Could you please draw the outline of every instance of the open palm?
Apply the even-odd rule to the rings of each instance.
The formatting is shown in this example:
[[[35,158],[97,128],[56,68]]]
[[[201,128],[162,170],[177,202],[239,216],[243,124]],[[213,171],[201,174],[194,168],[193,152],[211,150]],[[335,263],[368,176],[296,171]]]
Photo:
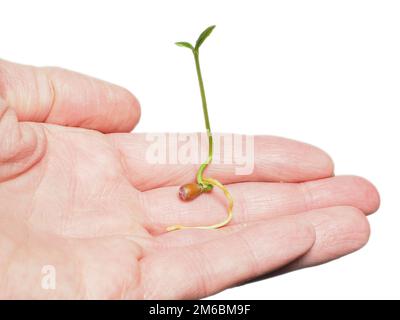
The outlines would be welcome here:
[[[181,202],[177,196],[178,186],[193,180],[197,165],[152,165],[146,161],[147,140],[145,135],[129,133],[140,117],[138,101],[124,89],[68,71],[54,68],[36,68],[0,61],[0,131],[0,297],[13,298],[201,298],[278,269],[286,271],[322,263],[359,249],[368,241],[369,227],[365,215],[374,212],[379,207],[379,196],[374,187],[364,179],[350,176],[333,177],[333,163],[325,153],[314,147],[287,139],[263,136],[255,137],[255,171],[245,176],[235,175],[233,165],[211,165],[206,174],[226,184],[235,199],[234,220],[229,226],[216,230],[184,230],[167,233],[164,228],[177,222],[188,225],[209,224],[222,220],[226,213],[224,198],[216,191],[189,202]],[[43,269],[51,265],[56,272],[55,288],[43,287]]]

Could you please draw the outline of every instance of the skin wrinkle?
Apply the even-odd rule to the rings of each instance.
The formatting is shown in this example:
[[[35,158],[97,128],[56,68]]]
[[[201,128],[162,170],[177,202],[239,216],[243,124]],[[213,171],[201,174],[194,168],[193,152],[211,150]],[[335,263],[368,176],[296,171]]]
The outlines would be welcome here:
[[[369,225],[363,214],[354,210],[353,209],[354,218],[357,216],[356,220],[362,219],[364,225],[363,226],[363,231],[351,229],[347,226],[336,226],[336,230],[332,231],[332,226],[330,231],[323,239],[321,245],[325,248],[340,247],[344,244],[348,243],[353,244],[352,248],[353,247],[359,248],[365,245],[369,238],[370,230]],[[338,239],[338,233],[341,236]],[[361,235],[362,237],[357,236]],[[327,223],[327,221],[324,222]]]
[[[21,140],[21,131],[17,121],[16,116],[12,109],[6,105],[5,106],[1,105],[0,113],[0,117],[2,130],[8,133],[11,131],[12,135],[11,137],[4,138],[7,142],[4,147],[4,141],[2,147],[2,158],[6,152],[7,158],[9,157],[11,158],[15,156],[15,147],[10,151],[10,147],[14,144],[9,140]],[[7,154],[10,153],[10,155]]]
[[[208,284],[213,282],[212,273],[212,267],[207,258],[207,255],[200,246],[197,250],[193,250],[192,259],[194,256],[198,263],[192,261],[192,266],[195,266],[195,269],[198,276],[197,277],[198,281],[197,290],[198,291],[196,295],[197,297],[202,296],[207,296],[211,294],[210,288]]]
[[[135,242],[131,242],[132,248],[130,251],[134,251],[134,255],[135,259],[132,259],[132,265],[128,269],[136,270],[135,277],[130,273],[128,279],[123,279],[121,288],[115,291],[116,296],[114,295],[107,297],[107,299],[111,298],[113,299],[117,298],[120,299],[124,299],[129,291],[131,286],[140,287],[140,279],[141,275],[140,270],[140,262],[143,257],[143,248]],[[123,239],[117,238],[118,241],[121,241],[121,243],[125,243],[129,239]],[[131,282],[131,285],[127,284]]]
[[[127,290],[123,296],[122,294],[122,299],[130,299],[128,298],[134,299],[138,299],[142,300],[146,299],[145,292],[145,286],[143,282],[143,276],[144,272],[143,268],[143,264],[142,262],[144,258],[144,257],[143,253],[138,259],[138,269],[139,267],[138,273],[139,277],[136,286],[133,282]],[[128,292],[135,292],[133,293],[128,296]]]
[[[143,299],[146,300],[150,300],[152,295],[156,290],[156,286],[157,284],[158,286],[159,282],[156,282],[156,285],[154,285],[149,286],[150,283],[151,285],[151,280],[150,282],[149,277],[151,277],[151,273],[142,273],[142,281],[143,295]],[[148,269],[143,267],[143,265],[147,263],[147,261],[146,258],[142,259],[140,264],[139,265],[141,270]]]
[[[10,162],[18,158],[18,154],[22,151],[14,146],[21,141],[22,141],[23,135],[21,131],[21,127],[18,123],[15,112],[9,107],[7,106],[1,108],[0,111],[1,112],[0,117],[2,132],[5,132],[11,135],[8,137],[4,137],[1,147],[2,146],[0,162],[5,163]]]
[[[102,105],[102,100],[101,102],[100,97],[99,95],[95,84],[93,79],[90,79],[89,81],[91,88],[92,91],[97,93],[95,95],[94,93],[95,101],[95,105],[100,106]],[[89,124],[89,127],[91,123],[95,122],[95,119],[89,119],[91,118],[87,119],[88,120],[83,123],[82,124],[83,127],[85,127],[85,123]],[[110,120],[114,119],[112,118],[114,117],[110,117]],[[88,97],[88,94],[87,95]],[[107,95],[106,96],[107,98]]]
[[[37,94],[33,100],[32,98],[31,104],[36,105],[41,105],[41,98],[42,89],[41,91],[42,86],[40,82],[41,82],[41,78],[40,80],[35,68],[30,66],[30,70],[32,74],[33,81],[31,83],[33,84],[31,84],[34,89],[35,90],[30,90],[33,92],[37,93]],[[33,106],[30,111],[30,118],[37,121],[38,123],[41,119],[40,114],[35,114],[36,112],[34,111],[40,111],[42,110],[36,110]],[[47,94],[44,94],[45,97],[47,97]],[[44,93],[47,90],[43,90]],[[48,110],[45,111],[48,112]]]
[[[174,174],[169,175],[165,180],[165,181],[167,184],[168,185],[169,185],[173,182],[176,175],[179,175],[179,171],[177,174],[176,172],[174,176]]]
[[[145,252],[150,252],[151,249],[156,247],[156,242],[157,242],[156,238],[151,237],[148,235],[133,235],[130,233],[123,233],[117,236],[121,236],[123,240],[124,239],[137,244],[141,249],[141,256],[145,256]]]
[[[360,235],[364,236],[365,234],[362,232],[353,232],[349,231],[341,234],[341,239],[337,239],[337,237],[335,236],[326,237],[324,243],[321,245],[326,249],[336,249],[334,250],[335,252],[337,247],[352,247],[359,248],[365,245],[366,243],[365,241],[361,241],[357,240],[357,236]],[[351,249],[351,251],[349,253],[353,251]],[[350,244],[351,246],[348,245]]]
[[[303,182],[300,180],[287,178],[288,173],[283,170],[281,165],[283,161],[286,162],[290,162],[292,167],[291,170],[295,171],[299,171],[303,170],[305,164],[307,168],[311,168],[316,175],[324,174],[325,170],[321,165],[317,166],[315,162],[303,157],[303,153],[295,149],[290,153],[282,153],[282,150],[285,145],[289,146],[296,141],[290,140],[284,140],[280,141],[276,140],[272,140],[265,144],[259,143],[259,147],[256,145],[255,149],[265,149],[269,150],[268,158],[266,158],[266,161],[260,161],[265,164],[265,168],[260,167],[260,172],[274,172],[274,174],[270,174],[271,178],[276,179],[279,177],[286,177],[282,180],[286,180],[289,182]],[[331,164],[330,167],[328,176],[332,175],[333,171],[333,167]],[[329,155],[323,154],[327,158],[326,162],[328,163],[331,161]],[[316,148],[309,145],[304,145],[308,149]],[[256,164],[255,168],[257,168]]]
[[[137,198],[139,201],[139,207],[142,208],[143,220],[142,226],[148,235],[151,235],[151,228],[147,226],[150,225],[151,225],[151,221],[150,224],[148,223],[150,220],[149,215],[149,207],[148,202],[146,197],[143,193],[139,191]]]
[[[343,243],[344,244],[351,244],[352,248],[351,252],[353,252],[363,247],[367,244],[368,241],[370,236],[370,232],[360,231],[356,232],[349,232],[344,234],[346,235],[344,236],[349,235],[348,239],[344,240],[340,242],[340,245],[344,247]]]
[[[119,148],[116,142],[116,135],[114,134],[110,134],[105,136],[111,141],[111,143],[118,152],[121,160],[122,164],[123,171],[129,182],[132,186],[133,188],[137,188],[140,192],[141,189],[137,187],[139,186],[137,184],[141,185],[140,184],[140,182],[136,183],[135,184],[134,177],[139,176],[139,174],[138,173],[133,171],[133,168],[129,168],[129,171],[128,168],[127,161],[127,157],[123,152],[121,148]],[[134,155],[135,154],[131,154],[128,156],[133,157]],[[137,161],[140,162],[139,158]]]
[[[40,134],[37,134],[39,128],[33,129],[29,123],[24,123],[26,129],[31,129],[32,134],[35,134],[35,145],[31,147],[32,151],[27,154],[24,158],[18,160],[22,160],[31,156],[35,158],[31,162],[31,163],[26,166],[23,170],[19,171],[14,174],[4,178],[0,179],[0,183],[1,183],[15,179],[24,174],[25,174],[34,167],[38,165],[44,158],[47,151],[47,138],[44,132],[41,128]],[[18,159],[16,154],[14,160]],[[18,154],[18,151],[15,152]],[[1,122],[1,117],[0,120]]]
[[[17,151],[18,149],[19,148],[14,148],[14,150],[16,150],[15,154],[8,157],[7,158],[6,160],[0,160],[0,165],[13,164],[14,164],[19,161],[21,161],[27,158],[33,153],[36,151],[36,142],[35,145],[31,146],[29,146],[29,149],[21,151]]]
[[[116,98],[114,92],[108,88],[107,87],[106,92],[107,92],[106,97],[107,102],[114,105],[116,100]],[[111,125],[113,126],[111,127],[116,127],[115,119],[116,118],[112,116],[113,112],[111,108],[108,113],[108,117],[113,120]],[[98,94],[97,96],[97,102],[99,106],[102,104],[102,101],[100,101],[100,98]]]
[[[12,131],[12,137],[2,139],[1,149],[2,149],[0,161],[1,164],[5,164],[14,162],[21,159],[21,153],[25,150],[21,150],[20,146],[23,136],[21,133],[21,129],[17,121],[16,121],[14,112],[10,108],[6,108],[6,112],[0,117],[1,125],[3,127],[0,134],[6,133],[10,134]],[[35,145],[29,148],[32,153],[35,151]],[[4,124],[8,124],[10,125],[4,128]],[[25,153],[29,153],[26,150]]]
[[[305,209],[301,211],[309,211],[313,209],[311,206],[312,203],[315,203],[313,195],[311,191],[311,190],[306,183],[299,183],[298,186],[302,195],[303,195],[304,208]]]
[[[242,242],[245,248],[244,252],[246,252],[250,258],[249,265],[252,271],[251,273],[253,274],[253,273],[258,275],[260,272],[257,262],[258,260],[252,247],[249,242],[243,234],[239,233],[235,233],[236,237],[241,241],[238,242]]]
[[[70,196],[69,201],[72,206],[72,208],[76,208],[77,206],[77,201],[76,199],[81,195],[77,193],[77,189],[78,181],[72,177],[73,178],[69,178],[67,175],[68,183],[68,194],[70,194]],[[73,219],[75,212],[75,210],[67,210],[69,211],[64,210],[65,214],[63,215],[64,219],[62,219],[61,224],[61,229],[60,231],[61,235],[67,235],[68,226],[72,224]],[[70,163],[71,167],[77,167],[76,157],[74,155],[74,151],[70,152],[71,157],[67,157],[71,160]]]
[[[66,235],[67,226],[69,225],[68,220],[69,222],[74,213],[70,208],[75,207],[76,189],[76,182],[72,175],[68,175],[65,171],[69,164],[73,167],[75,166],[75,159],[72,157],[67,157],[70,158],[69,163],[65,165],[63,162],[59,163],[55,163],[52,161],[53,170],[57,169],[58,174],[62,175],[66,179],[62,179],[65,181],[65,187],[67,188],[67,192],[70,196],[68,198],[68,203],[62,203],[62,199],[57,199],[57,203],[54,205],[58,205],[58,211],[62,213],[61,215],[63,218],[61,219],[57,234],[64,236]],[[63,153],[67,154],[69,150],[65,148]]]
[[[145,193],[141,193],[141,197],[143,205],[144,211],[147,212],[144,226],[149,233],[152,234],[153,234],[153,230],[152,225],[154,228],[154,225],[158,222],[154,221],[155,214],[151,213],[154,207],[154,206],[150,204],[148,200],[149,200]]]
[[[332,235],[338,232],[342,231],[342,226],[338,226],[336,225],[334,226],[328,226],[328,228],[329,232],[327,232],[321,237],[320,238],[320,245],[327,248],[326,243],[329,243],[329,241],[336,241],[336,237]]]
[[[283,194],[279,193],[276,195],[268,195],[264,198],[260,200],[258,205],[260,205],[266,208],[266,210],[271,211],[271,208],[275,208],[274,213],[272,213],[271,217],[275,217],[280,215],[284,210],[285,206],[293,200],[293,196],[290,194]],[[281,183],[277,182],[274,184],[278,187]],[[294,212],[288,212],[289,215],[294,214]]]
[[[121,296],[122,291],[127,281],[134,282],[132,272],[128,272],[129,276],[125,278],[122,279],[115,288],[115,289],[110,292],[110,295],[105,295],[101,297],[103,298],[110,299],[114,299],[122,297]],[[134,258],[135,259],[130,259],[135,263],[137,263],[136,256],[133,254],[129,254],[131,250],[129,250],[127,256],[133,256]],[[132,264],[133,265],[129,264],[129,271],[132,271],[132,269],[135,269],[134,266],[133,262],[131,262]],[[104,249],[106,250],[110,250],[110,249],[107,245],[103,244]],[[116,241],[118,241],[118,245],[119,245],[124,242],[118,238]]]
[[[122,154],[122,153],[121,149],[117,148],[115,143],[114,136],[113,135],[109,135],[110,139],[107,140],[110,144],[116,151],[116,156],[119,161],[120,167],[122,171],[124,177],[128,177],[126,180],[133,188],[135,188],[132,182],[129,178],[125,157]],[[142,210],[141,211],[143,214],[143,222],[144,220],[143,226],[144,230],[150,235],[150,231],[145,222],[149,220],[148,217],[148,212],[149,208],[146,199],[145,195],[142,192],[138,191],[136,195],[137,196],[137,200],[139,200],[139,206]]]
[[[96,201],[98,204],[99,207],[100,205],[103,209],[107,209],[107,203],[103,202],[109,197],[106,197],[106,194],[112,194],[112,190],[116,190],[118,187],[118,186],[122,184],[122,180],[121,182],[119,178],[118,179],[113,185],[115,186],[110,189],[104,185],[100,192],[100,193],[97,198],[96,196]],[[93,202],[92,199],[89,198],[85,200],[88,204],[92,202]],[[97,188],[96,190],[96,194],[98,192]],[[103,210],[105,214],[106,211],[107,210]],[[76,194],[76,193],[77,192],[73,193]],[[78,206],[79,205],[75,206],[78,207]],[[85,205],[82,206],[85,207]],[[132,217],[134,216],[133,214]],[[134,222],[133,220],[132,223]]]
[[[13,65],[4,63],[3,65],[5,69],[9,68],[7,76],[9,80],[5,89],[6,91],[7,100],[12,107],[16,109],[19,121],[26,120],[36,121],[40,120],[40,113],[36,114],[35,113],[33,108],[40,103],[38,94],[40,94],[39,88],[43,88],[38,86],[38,79],[36,75],[34,67],[26,66],[18,69]]]
[[[154,214],[150,214],[148,213],[152,210],[152,206],[149,205],[148,199],[144,193],[140,192],[140,197],[139,197],[141,201],[143,210],[145,214],[144,224],[143,225],[146,231],[151,235],[153,231],[152,230],[151,226],[154,225],[155,221],[152,218],[156,216]]]
[[[239,212],[240,216],[243,216],[243,221],[247,221],[251,220],[249,218],[248,203],[246,198],[242,193],[238,193],[238,195],[235,195],[235,207],[238,208],[239,206]],[[234,217],[233,218],[235,222],[237,219],[237,214],[234,213]]]
[[[123,281],[123,283],[121,291],[119,298],[120,300],[121,298],[126,296],[126,293],[128,288],[127,281]]]
[[[106,191],[106,186],[104,185],[99,193],[98,197],[95,198],[103,212],[103,215],[106,219],[107,211],[107,207],[108,203],[105,203],[105,199],[107,199],[107,197],[105,196],[108,191]],[[96,231],[94,232],[94,236],[101,234],[100,231],[106,224],[105,220],[100,220],[96,225]],[[89,205],[92,201],[90,193],[84,201],[83,207],[87,207],[86,203]],[[79,208],[79,205],[75,207]]]
[[[43,69],[43,71],[47,80],[48,87],[48,91],[50,94],[49,104],[47,108],[48,109],[47,113],[44,117],[42,121],[43,122],[47,122],[50,115],[54,108],[56,101],[56,92],[54,84],[52,79],[50,75],[49,74],[48,69]]]
[[[32,196],[29,208],[27,211],[28,214],[26,215],[25,220],[29,225],[29,226],[34,227],[34,224],[31,223],[31,219],[34,213],[36,205],[37,193],[43,181],[45,173],[45,169],[42,167],[46,168],[47,166],[47,160],[44,156],[42,163],[41,173],[38,182],[35,186]]]
[[[122,170],[123,174],[123,176],[128,177],[127,181],[130,183],[133,188],[135,187],[132,182],[130,178],[129,180],[129,176],[127,168],[126,160],[122,153],[122,150],[116,146],[115,140],[113,135],[108,135],[109,138],[108,141],[112,147],[116,150],[118,160]]]
[[[6,99],[6,89],[5,91],[6,86],[5,83],[7,79],[7,76],[6,76],[4,71],[2,67],[2,61],[0,58],[0,98]]]
[[[43,181],[45,175],[46,169],[48,166],[48,158],[44,155],[47,153],[44,153],[43,157],[40,162],[41,166],[41,174],[39,180],[39,181],[35,186],[32,198],[30,209],[28,210],[28,214],[25,218],[25,220],[29,225],[33,227],[34,225],[31,221],[32,218],[35,211],[37,194],[38,190],[40,190],[40,187]],[[51,133],[44,125],[43,130],[44,134],[46,137],[46,149],[47,151],[48,137]]]
[[[16,77],[8,72],[7,71],[7,67],[4,62],[4,60],[0,59],[0,96],[6,101],[8,101],[8,94],[9,90],[6,88],[10,86],[10,80],[15,78]]]
[[[136,264],[138,268],[137,274],[137,278],[135,278],[135,281],[131,281],[131,285],[127,285],[125,286],[125,290],[121,295],[122,300],[127,298],[127,293],[131,291],[132,291],[131,287],[135,286],[136,290],[136,295],[131,298],[138,299],[136,298],[144,299],[144,292],[143,288],[142,279],[143,269],[142,262],[145,256],[144,252],[144,248],[138,244],[135,244],[135,247],[138,251],[136,259]]]
[[[316,231],[317,230],[322,226],[324,225],[325,221],[324,219],[320,219],[316,221],[318,222],[313,221],[311,222]],[[329,219],[330,218],[328,214],[320,214],[320,213],[318,214],[319,218],[323,217],[327,219]],[[310,215],[314,213],[320,209],[314,209],[309,212]]]
[[[307,222],[309,221],[302,221],[303,227],[307,225],[308,231],[312,231],[312,235],[310,235],[310,238],[312,238],[312,242],[308,247],[307,249],[303,250],[303,252],[297,255],[297,258],[304,255],[309,251],[310,251],[315,244],[316,242],[316,236],[315,229],[313,228],[309,228],[312,226]],[[292,241],[292,242],[291,246],[294,247],[298,246],[297,243],[296,239],[294,238],[295,241]],[[292,223],[293,228],[295,226],[298,230],[299,225],[296,225]],[[282,234],[281,235],[281,239],[286,238],[286,236]],[[304,238],[304,235],[303,235],[301,240],[305,239]],[[297,232],[293,234],[297,236]]]

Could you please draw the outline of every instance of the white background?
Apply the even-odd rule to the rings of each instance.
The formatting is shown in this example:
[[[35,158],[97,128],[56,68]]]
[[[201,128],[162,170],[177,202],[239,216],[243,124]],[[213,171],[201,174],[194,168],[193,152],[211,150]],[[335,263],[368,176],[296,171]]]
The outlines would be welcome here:
[[[206,26],[216,23],[217,27],[204,46],[201,55],[213,130],[220,132],[279,135],[312,143],[326,150],[335,160],[337,174],[354,174],[364,176],[373,181],[380,190],[382,201],[381,211],[370,217],[372,232],[369,244],[359,252],[325,265],[228,290],[215,296],[222,299],[325,298],[400,298],[400,226],[399,197],[400,135],[400,1],[244,1],[177,1],[169,0],[151,1],[21,1],[0,1],[0,56],[4,59],[27,64],[61,66],[111,81],[126,87],[138,96],[142,106],[142,119],[136,131],[203,131],[203,119],[191,53],[172,45],[176,41],[193,41]]]

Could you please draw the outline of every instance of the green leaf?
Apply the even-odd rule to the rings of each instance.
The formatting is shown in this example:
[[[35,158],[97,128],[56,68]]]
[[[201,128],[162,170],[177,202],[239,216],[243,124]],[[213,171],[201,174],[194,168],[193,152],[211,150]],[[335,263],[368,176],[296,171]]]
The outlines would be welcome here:
[[[175,44],[178,46],[183,47],[190,48],[188,49],[194,50],[193,46],[189,43],[187,42],[177,42]]]
[[[196,42],[195,49],[196,50],[200,49],[199,48],[206,39],[211,33],[215,27],[215,25],[213,25],[204,30],[200,35]]]

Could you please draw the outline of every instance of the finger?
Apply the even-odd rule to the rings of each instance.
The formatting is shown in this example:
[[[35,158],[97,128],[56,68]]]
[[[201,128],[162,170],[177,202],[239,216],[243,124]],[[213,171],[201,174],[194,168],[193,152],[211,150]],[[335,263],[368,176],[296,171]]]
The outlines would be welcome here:
[[[268,275],[261,276],[260,278],[254,280],[261,280],[267,277],[275,276],[300,269],[322,264],[344,256],[361,249],[368,242],[370,234],[370,227],[367,219],[363,212],[353,207],[333,207],[324,209],[314,210],[301,214],[310,223],[315,227],[316,239],[312,248],[305,254],[286,266]]]
[[[327,208],[313,210],[299,214],[296,217],[303,219],[314,226],[315,232],[315,240],[312,246],[306,253],[287,265],[269,274],[266,273],[257,278],[252,279],[250,281],[261,280],[267,277],[274,276],[292,271],[325,263],[334,260],[358,250],[366,244],[369,238],[370,230],[368,221],[363,212],[356,208],[352,207],[331,207]],[[252,222],[225,227],[218,230],[207,230],[193,229],[182,230],[178,232],[164,234],[158,237],[156,247],[152,250],[165,251],[172,247],[177,248],[197,245],[211,241],[217,241],[231,234],[252,226],[259,224],[259,222]]]
[[[0,98],[0,183],[17,176],[24,172],[40,161],[46,150],[46,138],[42,128],[38,126],[32,126],[28,123],[19,123],[15,111],[7,106],[6,102]]]
[[[81,127],[98,130],[104,132],[130,132],[138,121],[140,116],[140,108],[137,99],[127,90],[111,84],[70,71],[50,67],[40,68],[15,64],[0,59],[0,96],[7,101],[8,105],[15,110],[20,121],[26,121],[43,122],[67,126]]]
[[[369,241],[370,229],[368,221],[363,212],[356,208],[352,207],[332,207],[324,209],[315,210],[302,214],[308,222],[314,226],[316,234],[316,240],[312,248],[303,256],[281,270],[281,273],[325,263],[351,253],[360,249]]]
[[[359,249],[365,245],[368,240],[370,231],[368,222],[364,214],[356,208],[352,207],[330,207],[328,208],[313,210],[296,215],[305,219],[315,227],[316,238],[312,248],[298,259],[286,266],[276,271],[275,275],[318,264],[325,263],[331,260],[336,259]],[[258,224],[254,222],[234,225],[217,230],[204,230],[194,229],[164,234],[158,237],[157,244],[153,250],[161,251],[165,251],[173,247],[185,247],[212,241],[217,241],[233,233]]]
[[[352,206],[358,208],[367,214],[375,212],[379,206],[379,195],[375,187],[368,181],[362,178],[354,176],[338,176],[329,178],[301,183],[238,183],[227,186],[232,195],[234,200],[233,223],[239,223],[262,220],[273,217],[298,213],[314,209],[335,206]],[[166,227],[175,224],[180,224],[189,226],[213,224],[224,219],[226,215],[226,200],[223,194],[217,191],[202,195],[194,200],[186,202],[180,200],[177,194],[177,187],[166,187],[145,192],[144,196],[147,215],[147,227],[150,232],[157,233],[165,232]]]
[[[220,180],[223,184],[250,181],[276,181],[297,182],[318,179],[333,176],[333,164],[331,158],[324,152],[313,146],[295,141],[277,137],[267,136],[240,136],[249,148],[243,151],[244,156],[238,156],[239,152],[231,152],[225,151],[225,146],[231,150],[239,147],[224,140],[226,144],[218,150],[214,150],[214,159],[229,159],[221,161],[221,164],[212,163],[207,169],[205,175]],[[140,190],[147,190],[164,186],[179,185],[193,181],[197,170],[201,161],[193,161],[188,164],[179,164],[179,157],[174,155],[183,153],[185,142],[176,141],[174,134],[160,134],[159,141],[149,141],[149,135],[143,134],[114,134],[109,136],[115,145],[120,151],[131,183]],[[155,147],[155,143],[160,146],[160,153],[168,153],[168,164],[160,158],[158,163],[154,164],[155,159],[149,157]],[[207,141],[201,138],[201,134],[189,134],[190,138],[201,146],[202,151],[207,151]],[[201,160],[194,156],[193,160]]]
[[[215,293],[240,282],[270,272],[287,264],[307,252],[312,246],[315,240],[314,229],[296,216],[273,219],[267,222],[252,225],[217,240],[213,240],[187,247],[171,249],[148,255],[141,260],[141,269],[147,271],[142,274],[144,297],[150,299],[154,298],[161,299],[201,298]],[[168,271],[164,268],[159,266],[168,266]]]
[[[302,212],[296,215],[307,220],[316,229],[316,240],[312,248],[303,256],[288,266],[283,269],[286,271],[311,266],[327,262],[357,250],[365,244],[369,236],[369,227],[367,218],[362,211],[354,207],[346,206],[336,206]],[[148,252],[154,252],[176,247],[184,247],[209,241],[220,239],[228,235],[239,231],[249,226],[258,224],[260,221],[253,221],[251,222],[241,223],[230,225],[220,229],[209,230],[199,229],[187,229],[176,232],[171,232],[162,234],[154,238],[153,244],[147,247]],[[262,223],[277,218],[270,218],[260,222]]]

